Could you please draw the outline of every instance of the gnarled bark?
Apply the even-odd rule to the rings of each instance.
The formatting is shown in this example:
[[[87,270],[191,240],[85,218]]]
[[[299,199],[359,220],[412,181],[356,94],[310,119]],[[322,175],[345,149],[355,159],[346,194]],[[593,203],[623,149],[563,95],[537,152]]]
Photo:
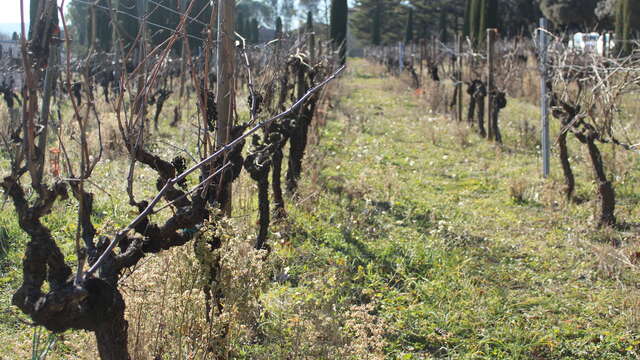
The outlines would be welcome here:
[[[615,225],[616,221],[614,213],[615,209],[615,193],[611,182],[607,179],[600,151],[595,143],[595,139],[591,136],[587,135],[586,140],[592,166],[598,187],[598,196],[600,204],[600,211],[598,217],[598,227],[609,226]]]
[[[558,138],[559,152],[559,157],[563,171],[565,182],[565,190],[564,190],[566,198],[569,202],[573,200],[573,195],[575,188],[575,180],[569,159],[567,143],[567,132],[562,132]]]
[[[558,99],[556,95],[552,94],[550,103],[554,107],[553,114],[556,118],[561,118],[565,129],[562,131],[571,131],[578,140],[587,146],[592,169],[597,183],[598,198],[600,207],[598,216],[597,227],[614,226],[616,222],[615,215],[615,191],[611,182],[607,179],[601,154],[595,142],[601,138],[595,128],[577,116],[579,113],[579,106],[575,105],[571,105]],[[573,176],[571,175],[571,181],[573,181]],[[565,177],[567,180],[567,175],[565,172]]]
[[[488,125],[490,129],[490,134],[492,134],[495,141],[501,144],[502,143],[502,139],[498,121],[500,111],[506,106],[507,102],[505,93],[500,91],[494,91],[490,99],[492,101],[492,105],[491,112]]]
[[[281,146],[274,151],[273,157],[272,184],[272,188],[274,204],[274,218],[284,218],[286,215],[286,213],[281,184],[283,154]]]
[[[474,121],[474,113],[477,107],[478,129],[479,133],[482,137],[486,137],[486,132],[484,124],[484,118],[485,98],[487,93],[485,84],[480,80],[474,80],[468,85],[467,92],[470,96],[470,103],[468,113],[468,122],[473,125]]]

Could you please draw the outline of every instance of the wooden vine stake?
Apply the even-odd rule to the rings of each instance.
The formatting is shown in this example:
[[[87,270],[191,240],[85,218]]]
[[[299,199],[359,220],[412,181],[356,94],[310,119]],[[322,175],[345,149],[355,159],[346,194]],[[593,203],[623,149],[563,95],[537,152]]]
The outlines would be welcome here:
[[[230,130],[233,125],[233,111],[235,104],[235,86],[234,82],[235,78],[235,40],[234,35],[235,23],[235,17],[234,12],[235,4],[235,0],[220,0],[218,14],[218,32],[217,38],[218,42],[217,61],[217,109],[216,142],[218,149],[229,142],[230,136]],[[222,191],[226,198],[222,199],[222,210],[227,215],[231,215],[231,184],[229,181],[226,191]]]
[[[456,84],[456,97],[457,95],[456,103],[457,107],[456,108],[457,121],[462,122],[463,114],[463,85],[462,81],[463,79],[462,75],[463,69],[462,51],[463,37],[461,31],[457,35],[457,54],[456,61],[457,59]]]
[[[182,43],[180,59],[181,59],[180,79],[179,96],[180,102],[179,100],[177,105],[178,113],[181,114],[182,106],[183,101],[184,103],[185,88],[186,76],[185,76],[187,69],[187,61],[185,60],[187,52],[187,48],[186,50],[188,40],[185,32]],[[179,12],[184,12],[187,7],[186,0],[181,0],[178,2],[179,6],[178,8]]]
[[[494,83],[494,46],[497,30],[498,29],[487,29],[487,90],[488,94],[487,98],[488,130],[488,136],[489,140],[495,140],[496,135],[495,130],[496,124],[493,123],[491,116],[493,107],[492,102],[494,95],[495,88]]]
[[[147,29],[146,18],[146,8],[147,2],[143,0],[137,0],[137,15],[140,20],[140,30],[141,35],[139,43],[138,54],[138,63],[140,67],[140,75],[138,77],[138,95],[134,106],[138,120],[143,127],[144,125],[144,118],[146,113],[147,99],[145,88],[147,76],[147,69],[146,58],[147,54],[146,39],[147,41],[146,33]],[[92,39],[92,44],[96,43],[94,39]],[[95,36],[95,31],[93,31],[92,37]],[[96,23],[94,20],[93,22],[94,26]]]

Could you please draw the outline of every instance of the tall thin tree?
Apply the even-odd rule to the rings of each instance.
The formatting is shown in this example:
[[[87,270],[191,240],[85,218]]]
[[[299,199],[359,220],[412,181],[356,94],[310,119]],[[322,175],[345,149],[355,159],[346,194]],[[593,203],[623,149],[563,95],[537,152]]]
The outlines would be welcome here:
[[[383,9],[382,0],[376,0],[373,16],[372,27],[372,44],[377,46],[381,44],[381,31],[382,15]]]
[[[470,23],[473,0],[466,0],[464,16],[463,33],[464,36],[470,36],[471,34],[471,25]]]
[[[119,35],[121,36],[125,52],[129,51],[129,50],[136,40],[139,30],[139,23],[136,18],[137,10],[137,0],[117,0],[115,6],[117,10],[115,22],[117,26]]]
[[[410,44],[413,40],[414,31],[413,16],[413,9],[409,7],[409,11],[407,23],[405,37],[405,43]]]
[[[472,45],[476,46],[478,42],[478,29],[480,26],[481,9],[482,5],[482,0],[470,0],[469,25],[469,35],[471,39]]]
[[[639,29],[640,29],[640,24],[637,23],[640,21],[640,3],[636,0],[618,0],[616,12],[615,26],[616,30],[616,36],[620,44],[620,55],[627,55],[631,53],[632,47],[633,33]]]
[[[338,50],[341,65],[346,63],[347,45],[348,8],[347,0],[333,0],[331,8],[331,23],[330,34],[334,50]]]
[[[447,43],[449,39],[448,36],[448,17],[447,10],[443,8],[441,8],[439,14],[439,23],[440,41],[443,43]]]
[[[275,29],[274,38],[277,39],[281,39],[283,35],[283,28],[281,16],[276,18]]]
[[[308,11],[307,13],[306,30],[307,31],[313,31],[313,16],[312,11]]]
[[[255,44],[259,43],[259,24],[257,19],[253,18],[251,21],[250,31],[251,35],[251,42]]]

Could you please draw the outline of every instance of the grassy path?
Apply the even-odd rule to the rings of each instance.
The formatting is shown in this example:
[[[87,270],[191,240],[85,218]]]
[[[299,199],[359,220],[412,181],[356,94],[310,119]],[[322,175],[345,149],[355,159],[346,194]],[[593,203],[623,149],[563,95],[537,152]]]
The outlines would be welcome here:
[[[498,149],[461,126],[428,112],[425,102],[399,80],[382,76],[381,69],[356,59],[340,86],[336,114],[325,127],[314,165],[320,167],[316,183],[305,185],[312,196],[317,186],[329,191],[306,202],[307,211],[294,212],[297,231],[295,250],[285,256],[295,286],[285,284],[269,292],[276,297],[286,293],[290,301],[310,301],[319,307],[333,302],[339,305],[331,311],[333,317],[353,313],[353,304],[369,304],[370,323],[384,328],[385,337],[378,349],[388,358],[414,359],[433,358],[496,359],[616,359],[636,358],[639,352],[638,317],[640,313],[637,270],[629,255],[635,234],[593,230],[589,225],[593,204],[569,205],[562,202],[560,169],[556,162],[552,179],[546,182],[539,179],[539,162],[533,151],[511,151]],[[586,168],[578,168],[579,195],[591,198],[592,184]],[[621,195],[619,215],[637,218],[636,200]],[[506,112],[503,118],[506,144],[515,142],[517,134],[508,118],[518,115]],[[373,356],[377,345],[365,342],[366,353]],[[609,245],[615,239],[626,245],[616,249]],[[300,307],[297,315],[314,317]],[[317,300],[306,300],[302,293]]]

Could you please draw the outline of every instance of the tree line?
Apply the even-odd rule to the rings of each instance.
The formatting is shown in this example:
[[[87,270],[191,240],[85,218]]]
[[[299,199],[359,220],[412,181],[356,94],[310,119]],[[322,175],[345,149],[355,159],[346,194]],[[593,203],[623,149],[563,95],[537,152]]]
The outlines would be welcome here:
[[[640,2],[636,0],[413,0],[406,1],[393,0],[356,0],[351,23],[356,36],[367,43],[374,45],[388,44],[400,41],[427,39],[434,36],[444,42],[452,40],[454,35],[461,32],[472,40],[474,44],[480,45],[484,39],[487,28],[497,28],[503,36],[529,35],[536,28],[539,18],[544,16],[550,20],[556,31],[561,32],[615,30],[617,39],[624,40],[627,48],[630,46],[628,40],[636,39],[640,30]]]
[[[139,36],[144,35],[150,44],[156,46],[166,41],[173,33],[177,27],[180,20],[180,13],[184,13],[188,4],[184,1],[166,0],[139,1],[135,0],[100,0],[94,1],[74,0],[69,3],[69,20],[75,40],[79,45],[87,47],[94,45],[98,50],[109,51],[114,47],[114,40],[121,41],[125,51],[129,49]],[[192,48],[202,47],[203,40],[206,36],[207,26],[210,22],[211,4],[210,0],[195,0],[192,10],[188,15],[191,19],[187,24],[187,37]],[[147,17],[147,30],[144,34],[140,33],[142,21],[145,13]],[[41,0],[32,0],[33,3]]]
[[[207,28],[210,23],[213,3],[209,0],[194,0],[190,13],[185,13],[192,0],[71,0],[68,7],[67,24],[75,44],[81,48],[87,49],[92,47],[96,50],[108,52],[121,45],[124,51],[129,51],[138,39],[154,47],[166,42],[178,26],[182,14],[186,14],[189,18],[187,23],[186,34],[191,49],[202,48],[207,35]],[[236,0],[235,30],[246,42],[255,44],[264,41],[281,38],[284,33],[292,30],[292,16],[296,14],[296,10],[308,9],[306,22],[300,22],[299,30],[308,29],[311,15],[319,10],[320,0],[304,0],[300,2],[300,9],[296,9],[290,0]],[[348,9],[346,0],[333,0],[328,3],[325,16],[330,26],[328,34],[337,46],[344,45],[341,51],[346,52],[346,32]],[[38,9],[46,0],[30,0],[30,23],[35,25]],[[260,28],[273,30],[273,38],[261,39]],[[144,18],[147,31],[141,31]]]

